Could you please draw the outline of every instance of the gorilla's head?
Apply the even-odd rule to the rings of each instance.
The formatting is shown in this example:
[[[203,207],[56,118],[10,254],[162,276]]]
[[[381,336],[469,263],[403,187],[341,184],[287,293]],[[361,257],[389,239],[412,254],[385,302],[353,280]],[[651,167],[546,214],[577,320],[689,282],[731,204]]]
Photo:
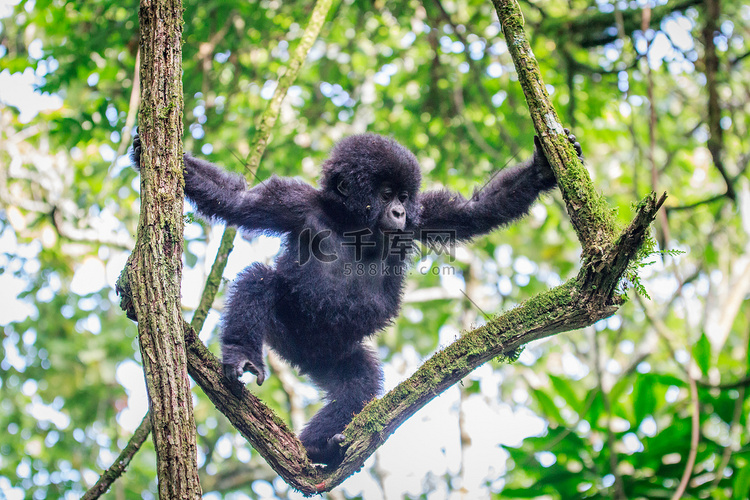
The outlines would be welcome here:
[[[375,134],[365,134],[347,137],[336,145],[322,167],[321,188],[332,198],[341,202],[355,222],[369,228],[385,230],[403,230],[413,228],[417,223],[419,215],[419,191],[421,180],[421,175],[416,157],[407,149],[394,140]]]

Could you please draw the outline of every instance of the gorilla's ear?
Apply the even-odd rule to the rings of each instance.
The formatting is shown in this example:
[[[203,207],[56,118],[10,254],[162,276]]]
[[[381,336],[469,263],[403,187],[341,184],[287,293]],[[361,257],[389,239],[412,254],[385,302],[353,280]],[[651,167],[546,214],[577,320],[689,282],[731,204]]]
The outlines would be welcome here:
[[[336,180],[336,191],[341,195],[345,197],[349,196],[350,190],[349,181],[345,177],[340,175]]]

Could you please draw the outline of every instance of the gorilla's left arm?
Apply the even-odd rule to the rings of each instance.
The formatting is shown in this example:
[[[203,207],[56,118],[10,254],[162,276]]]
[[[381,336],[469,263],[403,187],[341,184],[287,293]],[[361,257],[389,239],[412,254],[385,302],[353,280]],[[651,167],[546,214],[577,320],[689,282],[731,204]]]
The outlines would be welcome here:
[[[541,193],[556,187],[556,182],[552,169],[542,151],[539,139],[535,137],[535,149],[532,158],[517,166],[503,170],[492,178],[485,186],[477,190],[471,198],[467,200],[460,194],[446,190],[429,191],[423,194],[420,199],[422,210],[419,239],[428,240],[438,232],[438,237],[444,237],[446,231],[458,240],[467,240],[480,235],[485,234],[502,225],[513,221],[527,214],[531,206]],[[577,152],[581,157],[581,149],[574,136],[569,134],[568,139],[575,147]]]

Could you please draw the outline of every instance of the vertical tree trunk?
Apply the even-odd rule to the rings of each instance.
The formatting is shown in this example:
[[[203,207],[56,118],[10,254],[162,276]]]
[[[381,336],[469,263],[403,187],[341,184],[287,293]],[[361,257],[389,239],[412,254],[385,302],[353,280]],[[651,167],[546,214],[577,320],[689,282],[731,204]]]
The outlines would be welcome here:
[[[721,105],[718,90],[719,59],[714,41],[714,38],[719,31],[718,27],[721,9],[720,0],[705,0],[705,25],[703,29],[705,74],[706,78],[706,86],[708,94],[708,114],[707,118],[709,130],[709,136],[707,146],[712,156],[714,164],[724,179],[727,185],[726,195],[733,200],[737,200],[732,179],[729,175],[723,161],[723,131],[721,125]]]
[[[141,0],[140,13],[142,91],[139,124],[142,144],[141,167],[141,210],[136,248],[128,267],[128,278],[132,286],[134,306],[138,322],[140,344],[149,398],[156,457],[160,499],[189,499],[202,497],[197,472],[196,434],[191,395],[186,366],[187,360],[183,336],[180,295],[183,230],[182,124],[183,94],[181,81],[182,7],[181,0]]]

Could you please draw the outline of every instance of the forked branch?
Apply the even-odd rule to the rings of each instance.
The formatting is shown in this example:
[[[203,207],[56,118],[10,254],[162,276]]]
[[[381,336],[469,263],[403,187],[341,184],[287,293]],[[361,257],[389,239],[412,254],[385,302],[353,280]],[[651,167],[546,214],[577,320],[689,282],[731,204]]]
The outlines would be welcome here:
[[[362,467],[366,459],[405,421],[430,401],[488,360],[501,356],[512,360],[518,348],[531,341],[590,325],[613,314],[621,301],[616,286],[642,242],[649,225],[664,200],[651,195],[641,204],[633,221],[601,259],[608,264],[600,267],[591,263],[585,264],[578,276],[559,286],[528,300],[516,308],[496,317],[483,326],[467,333],[443,350],[434,355],[413,375],[380,399],[372,400],[345,430],[346,454],[343,463],[336,468],[315,468],[309,463],[301,443],[270,409],[244,388],[239,396],[234,394],[222,376],[219,360],[206,349],[189,326],[185,322],[189,372],[217,407],[268,462],[274,470],[292,486],[307,494],[329,491]]]
[[[555,288],[531,298],[516,308],[492,319],[486,325],[466,333],[448,347],[432,356],[416,373],[380,399],[372,400],[344,431],[346,452],[343,462],[337,468],[317,468],[310,463],[300,442],[281,420],[259,400],[245,389],[238,394],[233,393],[223,376],[219,360],[205,348],[190,325],[183,323],[188,357],[189,373],[217,407],[264,458],[279,475],[293,487],[309,495],[332,489],[362,467],[366,459],[405,421],[431,400],[485,362],[499,356],[514,360],[518,348],[534,340],[590,325],[613,314],[624,300],[619,287],[622,277],[644,240],[650,225],[666,196],[649,195],[638,206],[635,217],[624,231],[618,233],[609,206],[596,191],[590,178],[566,138],[561,124],[550,102],[537,65],[523,31],[523,19],[515,0],[494,0],[537,132],[556,175],[568,211],[583,248],[583,266],[578,276]]]

